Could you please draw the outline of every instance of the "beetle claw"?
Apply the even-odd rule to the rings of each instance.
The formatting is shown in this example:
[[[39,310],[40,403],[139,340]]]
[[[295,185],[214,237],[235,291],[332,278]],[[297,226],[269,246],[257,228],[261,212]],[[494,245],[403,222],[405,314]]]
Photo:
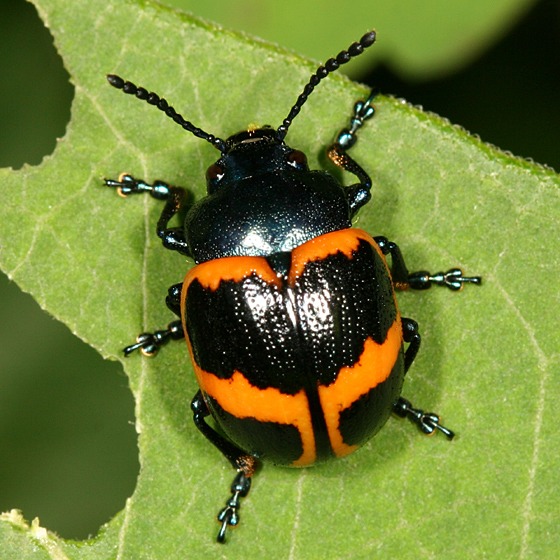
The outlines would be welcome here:
[[[142,333],[138,335],[136,343],[125,347],[123,351],[126,357],[127,357],[136,350],[140,350],[144,356],[152,356],[156,354],[160,346],[166,342],[161,335],[158,338],[158,333],[167,332],[165,331],[157,331],[154,333]]]
[[[149,343],[147,337],[153,336],[149,333],[143,333],[137,337],[137,342],[124,348],[123,351],[126,358],[132,353],[137,350],[141,350],[143,354],[146,353],[146,347]],[[152,355],[157,350],[153,350]],[[152,342],[149,346],[153,346]]]
[[[125,173],[119,175],[118,180],[108,179],[104,179],[105,185],[109,187],[116,188],[119,195],[126,198],[129,194],[134,194],[140,192],[145,189],[139,189],[140,182],[135,179],[131,176]]]

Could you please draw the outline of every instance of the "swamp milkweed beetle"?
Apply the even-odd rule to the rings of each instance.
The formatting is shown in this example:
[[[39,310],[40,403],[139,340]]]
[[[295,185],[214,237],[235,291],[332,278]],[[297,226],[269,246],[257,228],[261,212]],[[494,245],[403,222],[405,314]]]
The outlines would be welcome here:
[[[464,277],[459,268],[432,275],[425,271],[409,273],[398,246],[384,237],[374,237],[351,226],[354,215],[370,200],[371,178],[348,154],[363,123],[374,115],[374,93],[356,104],[348,128],[339,132],[327,155],[340,168],[354,175],[359,182],[346,187],[326,171],[309,170],[304,152],[292,149],[283,142],[291,123],[321,80],[373,44],[376,36],[373,30],[318,68],[279,127],[250,128],[224,140],[206,132],[185,119],[161,97],[115,75],[108,75],[109,84],[157,107],[186,130],[220,150],[220,158],[207,169],[207,196],[188,207],[183,227],[167,227],[171,218],[185,208],[186,190],[160,181],[150,184],[126,174],[104,182],[124,195],[146,193],[166,203],[157,224],[157,233],[166,248],[192,258],[196,266],[187,273],[184,282],[171,286],[165,303],[179,318],[162,330],[139,335],[137,342],[123,349],[126,356],[138,349],[150,356],[169,340],[186,339],[199,387],[191,405],[195,426],[230,461],[237,473],[231,487],[231,495],[217,517],[221,525],[217,539],[224,543],[228,526],[238,525],[240,500],[248,494],[257,461],[268,460],[280,465],[303,466],[351,453],[373,436],[385,423],[392,412],[415,422],[425,434],[440,431],[451,440],[453,432],[442,425],[437,414],[422,412],[401,396],[402,383],[421,345],[417,322],[400,316],[395,298],[395,289],[426,289],[435,284],[458,290],[466,283],[480,284],[480,277]],[[220,432],[205,422],[211,414]],[[385,256],[391,256],[390,269]]]

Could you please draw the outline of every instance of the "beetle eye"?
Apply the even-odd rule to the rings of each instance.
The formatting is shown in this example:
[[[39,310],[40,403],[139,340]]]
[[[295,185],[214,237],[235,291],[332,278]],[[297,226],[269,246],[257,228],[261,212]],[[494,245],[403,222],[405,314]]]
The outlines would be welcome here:
[[[222,166],[216,163],[214,163],[207,169],[206,174],[207,181],[211,182],[215,182],[221,180],[224,175],[224,170]]]
[[[293,150],[288,154],[287,159],[287,163],[293,167],[299,169],[307,167],[307,159],[305,154],[301,151],[297,150]]]

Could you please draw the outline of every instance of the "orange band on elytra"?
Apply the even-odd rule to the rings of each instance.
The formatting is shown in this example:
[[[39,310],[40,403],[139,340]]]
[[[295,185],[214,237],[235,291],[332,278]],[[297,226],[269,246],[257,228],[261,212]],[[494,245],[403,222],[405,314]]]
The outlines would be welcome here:
[[[199,384],[203,392],[214,398],[224,410],[238,418],[255,418],[261,421],[296,426],[302,438],[303,455],[293,463],[294,466],[303,466],[313,463],[316,457],[315,441],[307,397],[303,390],[293,395],[285,394],[275,388],[260,389],[252,385],[240,372],[236,371],[230,379],[221,379],[214,375],[204,371],[195,365],[195,369]]]
[[[397,360],[402,344],[402,329],[399,315],[389,330],[386,339],[381,345],[369,338],[366,340],[363,352],[358,362],[349,367],[342,367],[335,382],[328,386],[319,386],[319,395],[332,447],[337,456],[343,456],[351,453],[358,447],[345,444],[339,431],[340,413],[351,405],[361,396],[365,394],[388,378]]]
[[[308,262],[321,260],[329,256],[338,253],[342,253],[350,259],[353,252],[357,250],[359,245],[360,239],[366,241],[372,245],[381,254],[373,238],[366,232],[357,228],[349,228],[328,233],[312,239],[297,247],[292,252],[292,261],[288,280],[289,284],[293,285],[295,281],[302,273]]]
[[[201,284],[205,288],[215,291],[222,281],[229,281],[240,282],[251,275],[255,275],[262,279],[267,283],[281,286],[281,282],[277,275],[268,264],[266,260],[262,257],[232,256],[204,262],[191,269],[185,279],[183,292],[186,294],[186,288],[195,277]]]

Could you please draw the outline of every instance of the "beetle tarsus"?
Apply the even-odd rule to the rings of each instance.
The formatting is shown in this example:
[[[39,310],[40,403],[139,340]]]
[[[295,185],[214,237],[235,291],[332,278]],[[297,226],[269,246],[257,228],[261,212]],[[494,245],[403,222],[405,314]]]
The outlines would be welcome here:
[[[181,321],[174,321],[168,324],[166,330],[159,330],[152,333],[147,332],[138,335],[136,343],[128,346],[123,349],[126,358],[127,357],[136,350],[140,350],[144,356],[153,356],[158,352],[159,348],[165,344],[170,340],[179,340],[184,338],[183,326]]]
[[[425,412],[422,410],[414,408],[411,402],[401,396],[394,406],[394,413],[403,418],[407,417],[416,424],[423,433],[427,435],[433,435],[438,430],[444,434],[449,440],[453,439],[455,435],[453,431],[440,424],[440,416],[432,412]]]
[[[354,112],[350,120],[349,127],[341,130],[337,135],[335,142],[343,151],[350,149],[355,143],[357,139],[356,132],[364,125],[365,121],[373,117],[375,113],[375,107],[371,104],[378,93],[378,89],[373,88],[368,97],[365,101],[359,100],[354,107]]]
[[[126,197],[131,194],[148,193],[154,198],[160,200],[166,200],[169,196],[172,189],[168,184],[161,181],[156,181],[151,184],[142,180],[136,179],[132,176],[126,173],[119,174],[118,180],[108,179],[104,179],[106,186],[116,188],[120,196]]]
[[[432,284],[446,287],[454,291],[462,290],[464,284],[469,283],[479,285],[483,282],[480,276],[469,277],[463,276],[462,270],[458,268],[453,268],[445,272],[439,272],[432,274],[426,271],[420,271],[409,274],[408,278],[408,282],[411,288],[420,290],[430,288]]]
[[[251,486],[251,477],[247,476],[243,471],[237,473],[231,486],[232,495],[226,502],[226,506],[218,513],[217,520],[222,524],[217,536],[217,541],[221,543],[225,543],[226,534],[228,526],[235,527],[239,522],[239,515],[238,511],[240,506],[240,499],[247,495]]]

